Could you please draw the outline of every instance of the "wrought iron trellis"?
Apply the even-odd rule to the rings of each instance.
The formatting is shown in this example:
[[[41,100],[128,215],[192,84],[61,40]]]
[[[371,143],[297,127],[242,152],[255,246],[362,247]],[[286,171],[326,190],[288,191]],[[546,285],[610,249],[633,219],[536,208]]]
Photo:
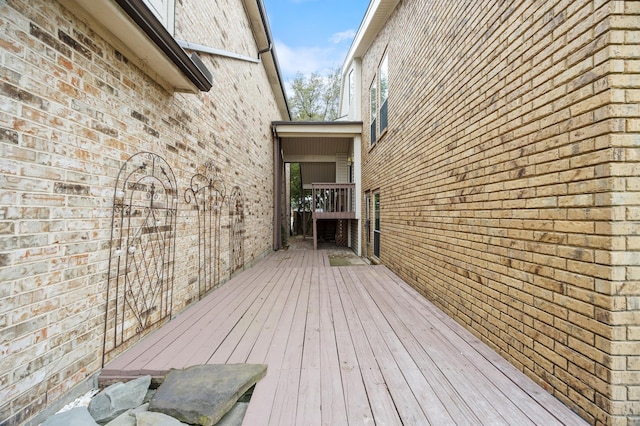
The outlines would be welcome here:
[[[209,160],[202,167],[204,172],[193,175],[190,182],[190,186],[185,192],[185,199],[188,204],[193,203],[198,215],[198,289],[199,299],[220,282],[220,225],[223,205],[225,200],[225,186],[213,161]]]
[[[149,152],[142,152],[131,156],[119,171],[114,194],[105,321],[105,333],[103,351],[103,366],[107,355],[131,339],[158,323],[170,317],[172,310],[178,192],[173,171],[164,158]]]
[[[230,259],[229,264],[230,270],[230,274],[240,269],[244,266],[244,202],[242,192],[239,186],[234,186],[229,197],[229,225],[230,229],[229,244],[229,253]]]

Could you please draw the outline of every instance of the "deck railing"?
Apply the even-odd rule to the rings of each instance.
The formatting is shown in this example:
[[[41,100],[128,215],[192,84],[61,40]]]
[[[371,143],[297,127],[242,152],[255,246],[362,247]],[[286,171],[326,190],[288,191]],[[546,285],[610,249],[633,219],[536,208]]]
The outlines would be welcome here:
[[[312,183],[313,219],[355,219],[355,200],[354,196],[355,188],[355,184],[321,183]]]

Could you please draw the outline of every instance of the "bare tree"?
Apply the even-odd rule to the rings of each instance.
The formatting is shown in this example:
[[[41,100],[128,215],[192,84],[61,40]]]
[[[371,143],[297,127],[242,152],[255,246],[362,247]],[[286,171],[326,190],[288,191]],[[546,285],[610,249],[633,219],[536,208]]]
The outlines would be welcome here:
[[[291,82],[290,86],[293,93],[287,98],[291,109],[292,117],[293,121],[330,121],[335,120],[338,116],[338,101],[340,90],[340,68],[335,68],[330,70],[324,75],[317,73],[313,73],[307,77],[300,73],[295,76]]]

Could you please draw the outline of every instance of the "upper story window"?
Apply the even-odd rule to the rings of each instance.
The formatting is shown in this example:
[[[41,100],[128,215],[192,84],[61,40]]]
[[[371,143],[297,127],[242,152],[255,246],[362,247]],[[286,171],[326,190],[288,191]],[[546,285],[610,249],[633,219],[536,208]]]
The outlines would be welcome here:
[[[388,122],[387,118],[388,100],[388,63],[387,56],[386,53],[380,66],[379,73],[379,83],[380,87],[379,92],[379,113],[380,121],[379,119],[380,135],[386,130]]]
[[[175,0],[142,0],[161,23],[162,23],[169,33],[174,34],[175,12]]]
[[[377,137],[376,128],[377,130],[377,80],[374,79],[370,89],[370,119],[371,125],[370,123],[371,132],[370,143],[371,145],[375,144]]]
[[[388,58],[386,53],[385,53],[374,78],[370,91],[370,107],[371,129],[371,145],[375,144],[378,137],[384,133],[388,126],[388,102],[389,88],[388,65]]]

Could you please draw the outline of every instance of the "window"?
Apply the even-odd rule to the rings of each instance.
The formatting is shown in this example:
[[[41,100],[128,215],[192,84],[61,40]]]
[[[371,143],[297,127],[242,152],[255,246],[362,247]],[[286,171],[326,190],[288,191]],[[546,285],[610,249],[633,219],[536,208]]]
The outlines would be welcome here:
[[[375,144],[377,136],[376,134],[377,124],[376,120],[377,114],[377,82],[374,80],[370,89],[370,110],[371,132],[371,138],[370,143],[371,145]]]
[[[175,0],[143,0],[146,5],[167,30],[173,35],[174,33]]]
[[[387,54],[385,53],[370,89],[370,95],[371,141],[371,145],[375,144],[378,136],[383,134],[388,125],[388,101],[389,87],[388,64]]]
[[[381,233],[380,224],[380,192],[375,192],[374,195],[374,234],[373,255],[378,258],[380,258],[380,231]]]
[[[371,240],[371,195],[368,191],[365,194],[365,207],[366,217],[365,224],[366,240],[365,238],[366,244],[366,253],[369,257],[369,248]]]
[[[379,96],[380,108],[379,119],[380,133],[382,134],[385,129],[386,131],[388,120],[387,121],[388,89],[388,65],[387,56],[386,53],[380,66],[379,74],[380,90]]]

